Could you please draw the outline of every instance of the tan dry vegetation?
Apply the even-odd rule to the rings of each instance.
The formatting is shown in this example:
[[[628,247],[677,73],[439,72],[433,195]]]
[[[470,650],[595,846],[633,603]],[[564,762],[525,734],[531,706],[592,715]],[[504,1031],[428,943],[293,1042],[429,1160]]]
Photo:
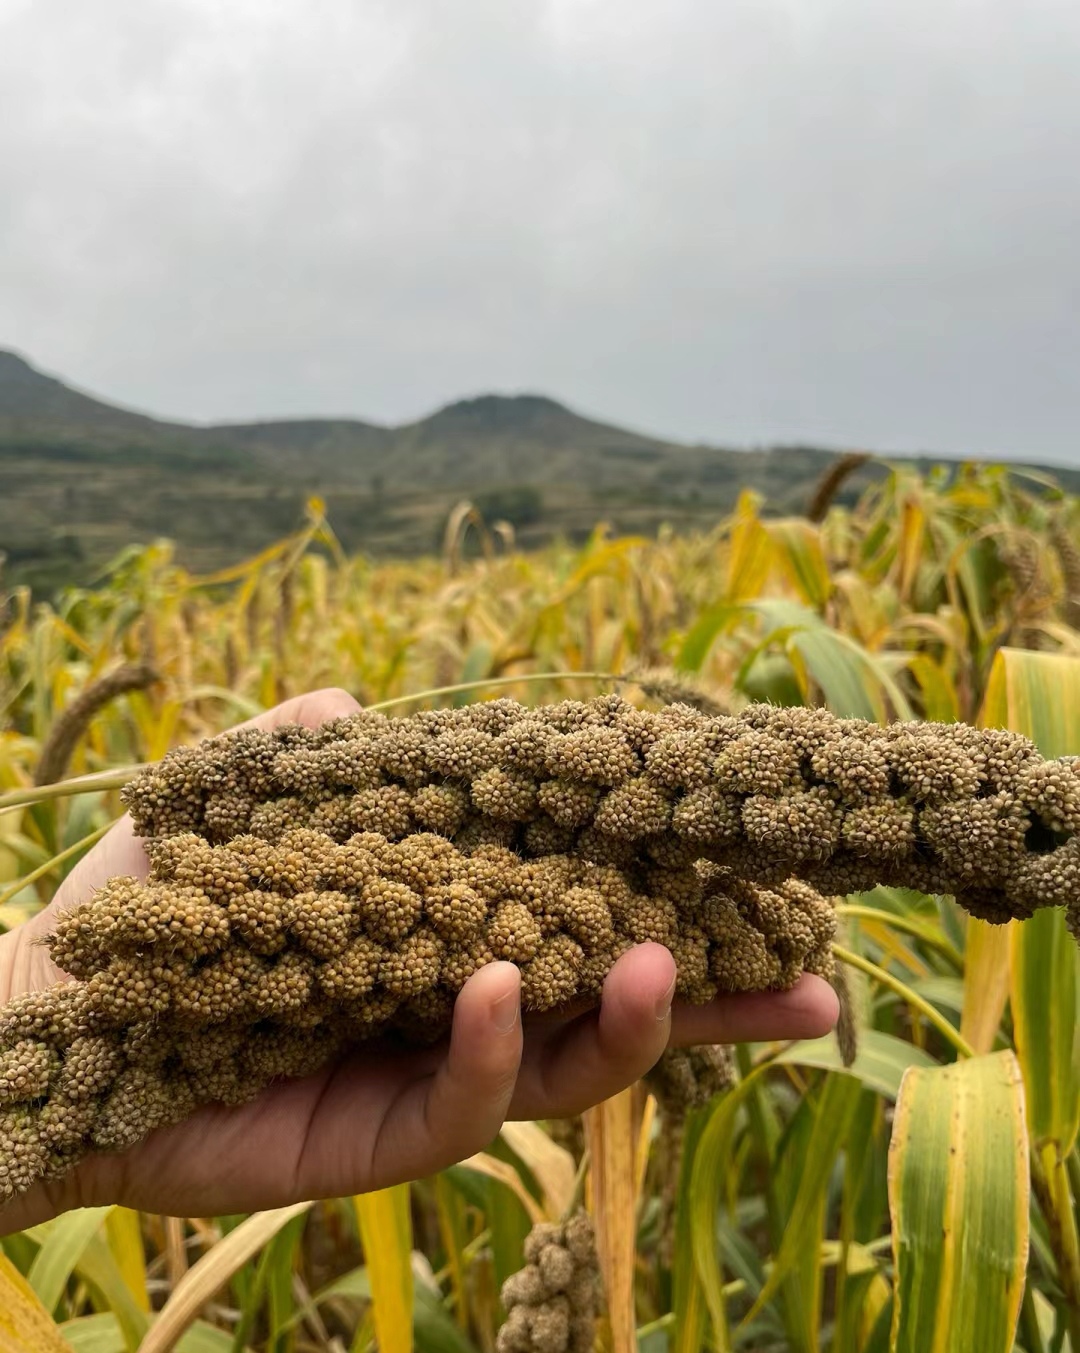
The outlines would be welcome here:
[[[823,891],[881,885],[840,901],[841,958],[855,966],[860,1053],[844,1075],[835,1046],[739,1048],[733,1076],[705,1063],[692,1072],[715,1095],[696,1105],[681,1064],[666,1077],[686,1101],[673,1158],[643,1090],[589,1139],[640,1163],[617,1190],[602,1174],[594,1206],[606,1210],[601,1262],[611,1291],[626,1292],[617,1240],[630,1240],[633,1311],[643,1348],[883,1349],[893,1318],[921,1329],[918,1299],[895,1312],[906,1260],[891,1242],[913,1224],[901,1195],[885,1197],[889,1123],[904,1069],[980,1070],[991,1047],[1014,1048],[1029,1108],[1035,1238],[1027,1270],[1027,1206],[1008,1237],[1017,1307],[996,1306],[990,1277],[968,1278],[984,1297],[979,1350],[1016,1347],[1048,1353],[1057,1327],[1080,1339],[1080,1256],[1074,1216],[1076,1070],[1062,1051],[1076,1022],[1074,961],[1054,910],[986,938],[943,893],[976,875],[1014,915],[1065,898],[1034,882],[1017,892],[1017,871],[1069,858],[1075,763],[1035,769],[1080,750],[1075,673],[1080,652],[1069,572],[1077,505],[1000,471],[969,469],[948,487],[899,469],[852,508],[833,506],[822,523],[764,517],[751,494],[709,535],[648,541],[595,534],[585,546],[524,555],[495,540],[486,558],[380,565],[344,555],[314,506],[309,528],[239,567],[199,580],[175,565],[165,545],[129,555],[101,588],[70,593],[59,607],[32,607],[24,592],[7,597],[0,629],[4,724],[0,740],[0,917],[14,927],[33,914],[110,815],[129,772],[295,693],[333,683],[402,714],[440,706],[464,722],[505,695],[533,707],[614,690],[648,711],[664,677],[692,684],[723,711],[679,716],[760,736],[832,716],[875,726],[859,746],[888,748],[887,767],[844,755],[800,787],[781,774],[775,799],[758,785],[656,783],[655,806],[674,838],[675,802],[704,789],[735,797],[744,865],[774,833],[781,794],[848,793],[836,830],[847,853],[859,812],[910,813],[905,825],[952,873],[816,878]],[[59,1284],[40,1288],[76,1342],[85,1330],[121,1349],[152,1339],[157,1317],[140,1306],[148,1283],[162,1332],[194,1323],[194,1337],[256,1348],[371,1348],[374,1331],[387,1347],[492,1351],[504,1314],[498,1286],[521,1266],[529,1217],[563,1221],[574,1203],[567,1179],[593,1178],[576,1132],[521,1124],[486,1156],[404,1191],[243,1220],[109,1216],[100,1241],[69,1242],[71,1219],[7,1243],[8,1255],[38,1283],[50,1237],[71,1251]],[[100,1037],[115,1076],[136,1018],[62,1056],[28,1024],[0,1077],[8,1101],[64,1077],[73,1104],[100,1102]],[[273,801],[298,797],[295,783],[261,803],[214,805],[216,843],[161,844],[151,884],[104,900],[128,917],[175,895],[178,868],[209,868]],[[87,691],[125,662],[150,664],[161,680],[87,710],[71,741],[71,773],[99,775],[92,796],[31,784],[49,734]],[[1016,735],[943,731],[950,794],[917,791],[920,772],[894,721],[1003,724],[1038,739],[991,782],[977,748],[1028,748]],[[531,786],[475,773],[482,802],[464,809],[496,824],[496,840],[469,846],[507,863],[506,818],[557,778],[546,764]],[[396,787],[408,829],[445,830],[460,804],[435,766],[427,784],[393,774],[360,794]],[[263,965],[295,951],[294,967],[315,970],[318,925],[278,949],[279,914],[249,906],[237,923],[257,938],[248,955]],[[371,942],[358,898],[331,873],[306,891],[358,903],[313,910]],[[998,1149],[979,1186],[998,1198],[1026,1160],[1027,1139]],[[356,1231],[394,1219],[394,1241],[377,1266],[366,1264]],[[322,850],[346,851],[332,793],[319,792]],[[217,1056],[184,1074],[212,1086]],[[112,952],[85,951],[86,983]],[[754,700],[785,707],[755,728]],[[798,819],[779,853],[789,878]],[[537,820],[514,822],[514,857]],[[307,771],[326,787],[326,768],[315,755]],[[610,1312],[610,1330],[626,1331],[624,1308]],[[289,1051],[279,1037],[262,1068]],[[1008,1076],[994,1092],[1017,1102]],[[775,876],[749,886],[779,893]],[[207,935],[225,931],[207,912]]]

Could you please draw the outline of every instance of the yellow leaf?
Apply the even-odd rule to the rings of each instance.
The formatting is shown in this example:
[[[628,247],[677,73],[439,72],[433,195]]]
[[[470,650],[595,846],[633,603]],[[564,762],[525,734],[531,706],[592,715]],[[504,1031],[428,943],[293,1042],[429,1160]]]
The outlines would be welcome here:
[[[512,1191],[522,1204],[532,1224],[536,1224],[546,1219],[545,1212],[525,1187],[517,1171],[513,1166],[486,1153],[480,1152],[460,1163],[464,1167],[493,1179],[503,1184]]]
[[[105,1232],[110,1250],[136,1305],[143,1311],[150,1311],[144,1248],[139,1213],[128,1208],[114,1207],[105,1219]]]
[[[574,1191],[576,1168],[573,1157],[569,1151],[559,1145],[534,1122],[506,1122],[500,1134],[510,1147],[525,1163],[536,1177],[544,1196],[545,1210],[550,1220],[557,1220],[569,1207]]]
[[[794,518],[769,522],[765,528],[773,545],[778,563],[794,587],[801,600],[818,611],[822,611],[832,592],[832,583],[824,553],[820,531],[806,519]]]
[[[376,1337],[380,1353],[413,1353],[413,1322],[412,1229],[410,1207],[410,1185],[402,1184],[354,1197],[354,1206],[359,1226],[372,1299],[372,1313]]]
[[[1004,648],[995,655],[980,721],[984,727],[1007,727],[1032,739],[1045,757],[1080,754],[1080,658],[1066,654],[1037,652]]]
[[[972,918],[967,922],[964,964],[964,993],[960,1032],[977,1054],[988,1053],[992,1049],[1009,994],[1009,959],[1010,933],[1019,923],[1011,922],[1003,926]]]
[[[71,1353],[71,1348],[25,1279],[0,1251],[0,1353]]]
[[[902,506],[898,553],[899,573],[898,592],[903,601],[910,601],[918,570],[924,556],[925,514],[921,504],[916,497],[906,497]]]

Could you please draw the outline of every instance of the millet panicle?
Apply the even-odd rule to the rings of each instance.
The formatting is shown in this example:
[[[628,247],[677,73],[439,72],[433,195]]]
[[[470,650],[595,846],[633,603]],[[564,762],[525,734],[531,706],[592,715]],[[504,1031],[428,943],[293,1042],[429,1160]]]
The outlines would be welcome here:
[[[456,992],[477,968],[498,958],[519,964],[526,1012],[595,1002],[611,965],[632,944],[656,939],[675,954],[680,996],[701,1003],[718,993],[788,988],[806,971],[832,977],[833,896],[886,883],[953,895],[974,914],[996,922],[1062,904],[1075,932],[1080,926],[1080,759],[1045,761],[1029,741],[1012,733],[941,724],[874,725],[817,710],[752,706],[737,715],[710,714],[683,704],[648,713],[614,696],[529,709],[506,699],[395,720],[367,710],[312,729],[241,730],[174,753],[133,779],[123,795],[151,859],[148,879],[113,878],[90,899],[61,917],[48,941],[53,959],[74,981],[16,999],[0,1010],[0,1201],[68,1168],[90,1149],[119,1150],[204,1103],[241,1103],[277,1077],[305,1075],[372,1036],[427,1041],[446,1033]]]

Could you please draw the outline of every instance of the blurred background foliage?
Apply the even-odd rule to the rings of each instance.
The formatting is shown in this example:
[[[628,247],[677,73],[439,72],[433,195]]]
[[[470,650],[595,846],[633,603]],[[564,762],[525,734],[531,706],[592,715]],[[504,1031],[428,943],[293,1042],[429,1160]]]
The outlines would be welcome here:
[[[382,1193],[240,1217],[172,1219],[109,1208],[73,1213],[2,1242],[0,1348],[246,1350],[420,1350],[491,1353],[500,1321],[499,1283],[519,1267],[529,1224],[565,1213],[582,1184],[602,1230],[610,1316],[597,1344],[616,1353],[744,1349],[875,1353],[889,1348],[1080,1353],[1078,955],[1056,912],[998,930],[966,919],[949,899],[884,888],[841,901],[841,950],[859,1032],[859,1057],[844,1071],[834,1041],[739,1047],[735,1083],[671,1131],[641,1086],[572,1124],[510,1124],[489,1151],[438,1176]],[[122,552],[95,586],[68,588],[46,605],[18,586],[0,595],[0,923],[10,930],[45,904],[70,866],[116,815],[125,769],[223,729],[294,694],[331,684],[396,710],[507,694],[528,703],[619,687],[643,702],[701,692],[732,711],[751,700],[824,705],[845,716],[977,721],[1027,732],[1047,755],[1080,755],[1080,503],[1044,476],[971,465],[949,475],[893,466],[851,503],[837,501],[841,469],[799,516],[773,516],[752,490],[708,533],[617,536],[600,523],[585,542],[522,553],[514,535],[537,505],[498,494],[450,513],[437,556],[381,564],[345,552],[314,499],[304,528],[240,564],[200,577],[179,566],[168,540]],[[96,775],[79,793],[43,783]]]

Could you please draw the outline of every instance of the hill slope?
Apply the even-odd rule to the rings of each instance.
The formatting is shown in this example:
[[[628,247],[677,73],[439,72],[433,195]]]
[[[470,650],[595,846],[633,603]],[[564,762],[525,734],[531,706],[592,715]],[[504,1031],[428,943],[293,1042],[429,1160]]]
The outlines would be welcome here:
[[[799,511],[832,452],[787,447],[754,452],[682,446],[599,423],[541,395],[485,395],[456,402],[419,421],[392,428],[352,419],[298,419],[207,426],[171,423],[109,405],[39,371],[15,352],[0,351],[0,551],[7,555],[6,574],[44,587],[88,578],[123,546],[165,535],[176,540],[181,561],[198,570],[214,569],[254,551],[298,525],[306,498],[315,492],[327,501],[330,520],[347,549],[408,556],[432,549],[451,504],[470,496],[489,517],[508,516],[526,547],[561,533],[580,537],[602,518],[619,531],[652,532],[665,520],[677,528],[709,526],[747,485],[763,491],[776,511]]]
[[[385,484],[414,484],[419,479],[428,484],[452,488],[489,483],[579,481],[587,468],[584,457],[650,460],[673,448],[668,444],[588,420],[547,397],[487,395],[454,403],[419,421],[391,428],[349,420],[309,420],[220,426],[206,430],[223,441],[247,447],[263,462],[272,450],[278,467],[284,470],[302,453],[305,469],[349,480],[379,472]]]
[[[38,370],[17,353],[0,349],[0,436],[17,435],[21,430],[76,429],[84,436],[121,437],[159,436],[185,431],[149,417],[121,409],[78,392],[61,381]]]

